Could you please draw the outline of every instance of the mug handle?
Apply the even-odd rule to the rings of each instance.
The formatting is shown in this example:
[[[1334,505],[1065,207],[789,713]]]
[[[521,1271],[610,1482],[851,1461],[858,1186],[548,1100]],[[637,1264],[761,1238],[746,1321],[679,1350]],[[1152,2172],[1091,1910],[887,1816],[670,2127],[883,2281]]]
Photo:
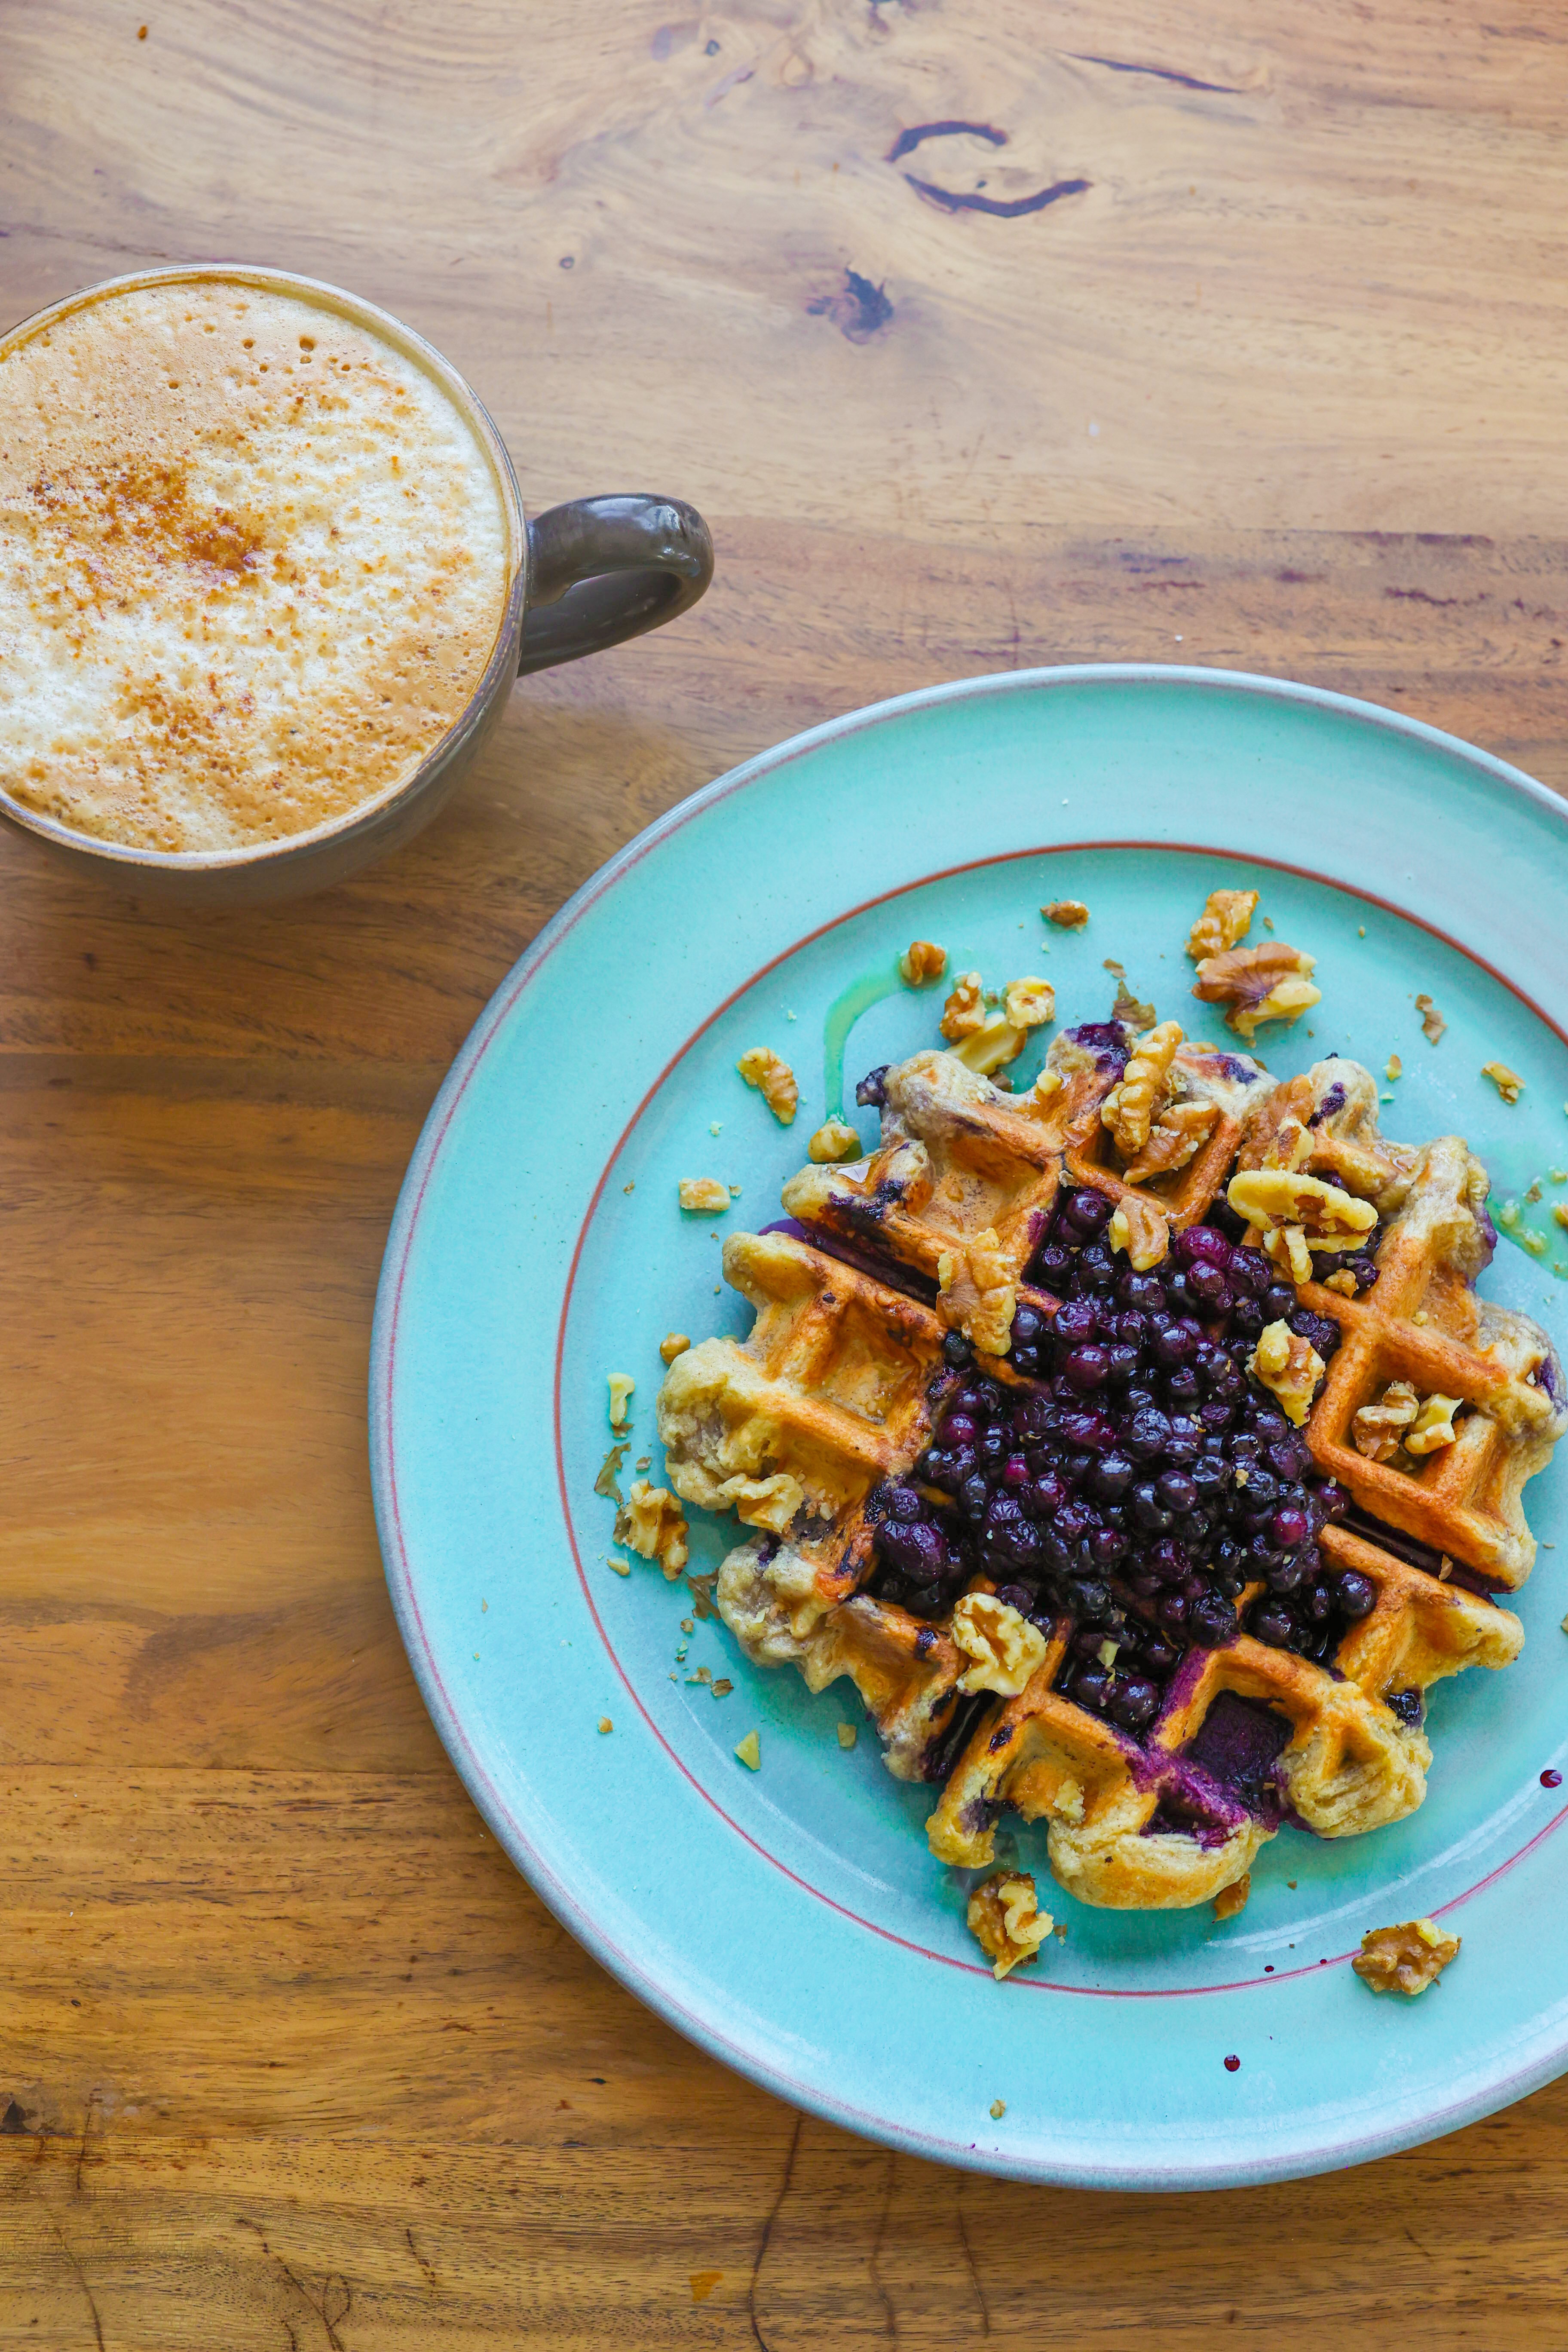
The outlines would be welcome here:
[[[573,500],[554,507],[529,523],[529,592],[518,667],[520,676],[593,654],[673,620],[700,598],[712,577],[713,553],[709,528],[694,508],[679,500],[638,494],[618,494]]]

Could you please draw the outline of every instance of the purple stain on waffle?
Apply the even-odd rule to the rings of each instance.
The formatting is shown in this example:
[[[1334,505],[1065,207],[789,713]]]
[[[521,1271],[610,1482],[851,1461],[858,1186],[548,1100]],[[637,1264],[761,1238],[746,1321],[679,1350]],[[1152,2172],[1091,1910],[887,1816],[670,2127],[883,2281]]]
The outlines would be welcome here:
[[[1138,1273],[1112,1253],[1104,1235],[1112,1203],[1094,1188],[1060,1194],[1029,1272],[1046,1308],[1019,1304],[1014,1320],[1012,1365],[1030,1384],[1020,1389],[975,1374],[967,1343],[951,1333],[943,1345],[955,1381],[927,1450],[905,1478],[880,1488],[868,1510],[879,1554],[869,1590],[921,1618],[944,1614],[977,1571],[1047,1634],[1068,1622],[1068,1647],[1056,1687],[1136,1742],[1179,1700],[1178,1667],[1237,1638],[1243,1586],[1262,1583],[1245,1626],[1259,1641],[1329,1666],[1350,1625],[1373,1611],[1377,1591],[1363,1573],[1332,1566],[1319,1550],[1319,1534],[1350,1507],[1342,1488],[1315,1474],[1306,1444],[1246,1370],[1264,1324],[1281,1316],[1327,1360],[1339,1343],[1339,1325],[1300,1306],[1225,1207],[1174,1239],[1170,1260],[1156,1273]],[[1234,1735],[1157,1765],[1163,1807],[1194,1831],[1223,1835],[1241,1812],[1279,1814],[1271,1769],[1291,1729],[1283,1717],[1235,1702],[1209,1713]],[[1266,1769],[1239,1762],[1237,1738],[1261,1712]]]

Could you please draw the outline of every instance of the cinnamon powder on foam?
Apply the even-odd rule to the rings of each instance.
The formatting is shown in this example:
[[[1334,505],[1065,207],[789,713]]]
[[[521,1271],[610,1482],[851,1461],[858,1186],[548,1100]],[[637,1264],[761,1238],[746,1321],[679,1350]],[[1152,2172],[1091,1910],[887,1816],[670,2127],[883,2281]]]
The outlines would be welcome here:
[[[480,444],[439,386],[393,346],[310,301],[221,281],[127,289],[59,320],[0,360],[0,792],[82,834],[164,852],[250,848],[318,826],[380,796],[408,775],[462,713],[492,654],[510,585],[506,522],[498,485]]]

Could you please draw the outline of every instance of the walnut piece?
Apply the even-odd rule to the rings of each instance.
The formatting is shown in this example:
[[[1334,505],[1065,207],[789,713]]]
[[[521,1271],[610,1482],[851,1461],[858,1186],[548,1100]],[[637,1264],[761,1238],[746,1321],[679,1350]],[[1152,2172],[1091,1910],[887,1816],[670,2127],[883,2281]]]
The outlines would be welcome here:
[[[1136,1042],[1120,1083],[1108,1093],[1100,1115],[1124,1160],[1134,1160],[1147,1142],[1153,1122],[1170,1097],[1174,1055],[1184,1035],[1179,1024],[1168,1020],[1148,1029]]]
[[[1405,1451],[1419,1457],[1444,1448],[1457,1442],[1457,1433],[1453,1426],[1453,1416],[1463,1402],[1462,1399],[1434,1393],[1425,1398],[1404,1440]]]
[[[1245,937],[1259,900],[1258,891],[1220,889],[1209,892],[1203,913],[1193,925],[1185,951],[1196,962],[1233,949]]]
[[[1055,1019],[1055,991],[1051,982],[1037,976],[1026,976],[1008,983],[1004,992],[1004,1008],[1007,1021],[1016,1029],[1026,1030],[1048,1024]]]
[[[1236,948],[1201,961],[1192,993],[1202,1001],[1226,1004],[1227,1025],[1250,1043],[1258,1025],[1271,1019],[1293,1023],[1302,1012],[1320,1002],[1321,992],[1309,979],[1316,959],[1277,940],[1254,948]]]
[[[1342,1268],[1324,1277],[1323,1286],[1347,1297],[1354,1297],[1357,1293],[1356,1278],[1346,1269]]]
[[[1385,1076],[1391,1083],[1398,1080],[1403,1075],[1403,1065],[1401,1057],[1396,1054],[1390,1054],[1385,1067]]]
[[[611,1428],[618,1433],[627,1426],[629,1401],[635,1390],[635,1381],[626,1374],[613,1372],[607,1375],[609,1420]]]
[[[954,1045],[985,1026],[986,1015],[984,1003],[982,975],[979,971],[971,971],[958,976],[944,1003],[940,1026],[942,1035]]]
[[[946,1319],[983,1352],[1001,1356],[1007,1351],[1016,1304],[1016,1288],[995,1230],[988,1227],[965,1246],[942,1253],[938,1260],[938,1280]]]
[[[1002,1696],[1018,1696],[1046,1657],[1048,1646],[1045,1634],[1015,1607],[986,1593],[965,1594],[954,1610],[950,1629],[952,1642],[973,1662],[959,1680],[958,1689],[966,1696],[984,1691]]]
[[[1144,1273],[1163,1261],[1170,1247],[1170,1229],[1166,1219],[1154,1207],[1129,1193],[1121,1198],[1109,1223],[1108,1237],[1112,1250],[1127,1254],[1133,1270]]]
[[[1089,921],[1089,910],[1084,902],[1075,899],[1062,899],[1045,906],[1040,909],[1046,920],[1059,928],[1079,930]]]
[[[658,1353],[667,1366],[672,1363],[679,1355],[686,1351],[691,1345],[689,1336],[683,1333],[669,1332],[659,1345]]]
[[[798,1104],[798,1087],[792,1067],[769,1047],[756,1046],[744,1052],[735,1066],[747,1084],[761,1092],[773,1115],[784,1126],[793,1122]]]
[[[945,971],[947,960],[946,950],[932,941],[918,940],[911,942],[899,960],[900,971],[906,982],[912,987],[922,986],[941,977]]]
[[[1376,1463],[1387,1463],[1399,1452],[1403,1435],[1415,1421],[1420,1404],[1415,1390],[1408,1381],[1394,1381],[1385,1388],[1377,1402],[1361,1407],[1352,1419],[1352,1434],[1356,1450],[1365,1458]]]
[[[1370,1931],[1363,1936],[1361,1952],[1352,1959],[1352,1970],[1375,1992],[1398,1991],[1413,1998],[1435,1982],[1461,1948],[1461,1938],[1447,1936],[1430,1918],[1424,1918]]]
[[[1435,1045],[1445,1033],[1447,1024],[1428,993],[1415,995],[1415,1009],[1421,1013],[1423,1030],[1429,1043]]]
[[[1276,1398],[1289,1422],[1297,1427],[1302,1426],[1325,1372],[1325,1363],[1306,1339],[1292,1332],[1283,1318],[1267,1326],[1258,1339],[1247,1368]]]
[[[1490,1078],[1497,1087],[1501,1097],[1506,1103],[1512,1104],[1518,1101],[1524,1081],[1507,1066],[1499,1061],[1493,1061],[1482,1066],[1482,1075]]]
[[[967,1906],[967,1925],[994,1966],[994,1976],[999,1979],[1006,1976],[1016,1965],[1037,1958],[1039,1947],[1051,1933],[1054,1924],[1049,1915],[1038,1910],[1036,1885],[1030,1874],[998,1872],[974,1891]]]
[[[1016,1026],[999,1010],[984,1015],[979,1026],[963,1037],[952,1049],[955,1058],[978,1075],[988,1076],[1018,1056],[1026,1040],[1026,1030]]]
[[[811,1135],[807,1147],[809,1159],[816,1163],[840,1162],[860,1159],[865,1153],[859,1134],[844,1120],[836,1117],[829,1119]]]
[[[1128,1182],[1142,1183],[1155,1176],[1173,1173],[1186,1166],[1213,1133],[1219,1118],[1219,1106],[1212,1101],[1192,1100],[1167,1105],[1152,1129],[1147,1141],[1125,1171]]]
[[[688,1524],[679,1503],[668,1488],[652,1486],[645,1478],[632,1481],[626,1504],[618,1510],[614,1525],[614,1539],[645,1558],[658,1560],[668,1580],[678,1579],[688,1561]]]
[[[1377,1213],[1374,1205],[1318,1178],[1285,1168],[1261,1168],[1239,1171],[1227,1185],[1226,1199],[1233,1211],[1266,1234],[1296,1227],[1303,1235],[1307,1247],[1338,1254],[1361,1244],[1377,1225]]]
[[[1215,1919],[1223,1921],[1238,1916],[1247,1905],[1250,1891],[1250,1876],[1249,1872],[1218,1892],[1215,1897],[1213,1906]]]
[[[682,1180],[678,1187],[679,1206],[683,1211],[717,1214],[727,1211],[731,1203],[731,1197],[726,1185],[717,1180],[704,1178]]]

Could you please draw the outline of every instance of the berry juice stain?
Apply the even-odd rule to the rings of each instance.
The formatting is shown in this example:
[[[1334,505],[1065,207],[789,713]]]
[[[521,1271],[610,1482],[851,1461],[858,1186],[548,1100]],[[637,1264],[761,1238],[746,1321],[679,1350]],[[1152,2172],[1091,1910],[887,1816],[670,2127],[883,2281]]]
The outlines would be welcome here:
[[[1226,2072],[1234,2073],[1239,2070],[1240,2063],[1239,2056],[1235,2054],[1227,2054],[1223,2061]]]
[[[1543,1788],[1555,1789],[1561,1785],[1563,1777],[1560,1771],[1549,1769],[1540,1774],[1540,1783]]]

